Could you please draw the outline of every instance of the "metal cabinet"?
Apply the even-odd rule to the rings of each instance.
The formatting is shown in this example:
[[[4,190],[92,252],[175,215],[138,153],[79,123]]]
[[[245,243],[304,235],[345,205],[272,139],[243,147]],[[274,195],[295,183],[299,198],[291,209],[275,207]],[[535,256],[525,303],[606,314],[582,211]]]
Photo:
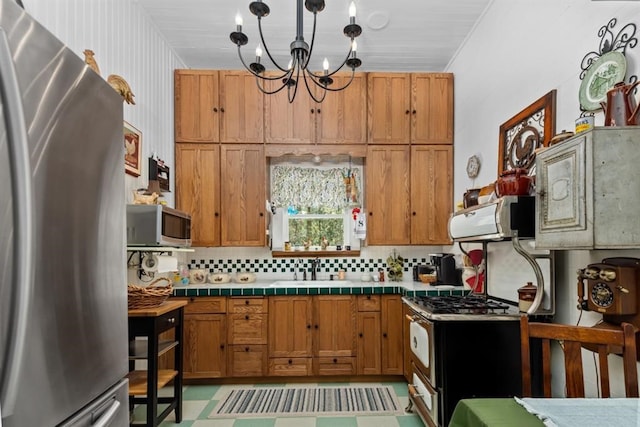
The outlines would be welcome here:
[[[640,247],[640,192],[637,187],[640,182],[640,126],[627,127],[600,127],[577,135],[539,153],[536,160],[536,247],[546,249],[627,249]]]

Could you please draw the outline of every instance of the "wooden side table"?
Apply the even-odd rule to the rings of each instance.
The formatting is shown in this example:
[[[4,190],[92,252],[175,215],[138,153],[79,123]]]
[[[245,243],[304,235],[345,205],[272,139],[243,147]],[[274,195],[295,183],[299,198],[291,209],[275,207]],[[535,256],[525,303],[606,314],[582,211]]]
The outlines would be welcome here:
[[[145,404],[147,409],[146,414],[146,424],[131,423],[131,425],[142,425],[157,427],[171,411],[175,410],[176,423],[180,423],[182,419],[182,373],[183,311],[187,301],[167,301],[155,308],[129,310],[128,315],[130,353],[129,362],[129,386],[130,406],[137,404]],[[158,370],[158,356],[174,349],[174,369]],[[173,379],[174,396],[166,397],[158,397],[158,390],[167,384]],[[160,333],[174,329],[174,339],[167,341],[159,341]],[[135,370],[135,360],[147,360],[147,370]],[[158,403],[169,405],[162,412],[158,414]],[[139,337],[146,337],[146,340],[135,340]]]

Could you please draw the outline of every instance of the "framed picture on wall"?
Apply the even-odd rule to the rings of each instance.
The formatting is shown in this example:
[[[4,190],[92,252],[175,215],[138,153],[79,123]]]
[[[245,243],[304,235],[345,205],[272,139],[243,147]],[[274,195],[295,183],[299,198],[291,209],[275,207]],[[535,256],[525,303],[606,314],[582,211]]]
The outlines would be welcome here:
[[[555,116],[556,90],[552,90],[534,102],[500,126],[498,160],[498,177],[505,171],[516,169],[526,169],[531,175],[535,164],[535,150],[542,147],[547,147],[555,132]]]
[[[136,177],[140,176],[141,172],[141,151],[142,135],[140,131],[124,120],[124,133],[125,159],[125,171],[126,173]]]

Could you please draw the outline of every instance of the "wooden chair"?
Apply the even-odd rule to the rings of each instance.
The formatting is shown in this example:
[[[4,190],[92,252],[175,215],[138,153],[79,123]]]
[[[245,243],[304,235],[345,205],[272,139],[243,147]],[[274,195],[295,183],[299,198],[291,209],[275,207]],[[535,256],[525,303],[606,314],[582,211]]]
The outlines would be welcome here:
[[[521,331],[521,342],[523,397],[532,397],[532,387],[530,353],[530,339],[542,339],[542,368],[544,397],[551,398],[551,340],[563,341],[566,379],[566,397],[585,397],[581,348],[583,344],[597,351],[599,357],[600,387],[602,397],[610,397],[609,369],[607,355],[612,347],[621,348],[624,372],[626,397],[638,397],[638,378],[637,374],[635,328],[632,324],[622,323],[620,327],[613,329],[607,329],[556,324],[530,322],[526,316],[522,316],[520,321]]]

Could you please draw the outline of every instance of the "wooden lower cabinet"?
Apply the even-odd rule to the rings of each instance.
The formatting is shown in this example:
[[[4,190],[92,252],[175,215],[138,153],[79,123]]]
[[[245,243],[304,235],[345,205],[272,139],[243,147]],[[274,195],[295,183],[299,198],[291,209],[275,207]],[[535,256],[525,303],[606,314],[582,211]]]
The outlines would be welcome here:
[[[184,349],[183,378],[217,378],[226,376],[226,314],[184,314]]]
[[[263,297],[230,297],[228,303],[227,325],[228,329],[227,339],[230,347],[228,354],[228,377],[245,377],[264,376],[267,371],[268,350],[267,346],[268,338],[268,299]]]
[[[403,360],[404,356],[403,345],[403,335],[402,331],[403,325],[402,319],[403,311],[401,295],[383,295],[381,298],[381,329],[382,337],[381,350],[382,354],[381,359],[382,369],[382,375],[403,375]]]
[[[404,360],[402,322],[402,303],[400,295],[383,295],[379,296],[359,296],[358,327],[358,337],[357,374],[362,375],[402,375],[404,371]]]
[[[228,376],[233,377],[259,377],[265,375],[268,358],[267,345],[250,345],[229,345]]]
[[[352,295],[327,295],[327,296],[314,296],[314,354],[315,374],[320,375],[353,375],[357,372],[355,368],[356,344],[356,297]]]
[[[306,296],[292,295],[261,297],[200,297],[186,298],[190,303],[185,307],[184,326],[184,377],[189,379],[278,376],[343,376],[366,375],[400,375],[404,373],[403,308],[400,295],[322,295]]]

